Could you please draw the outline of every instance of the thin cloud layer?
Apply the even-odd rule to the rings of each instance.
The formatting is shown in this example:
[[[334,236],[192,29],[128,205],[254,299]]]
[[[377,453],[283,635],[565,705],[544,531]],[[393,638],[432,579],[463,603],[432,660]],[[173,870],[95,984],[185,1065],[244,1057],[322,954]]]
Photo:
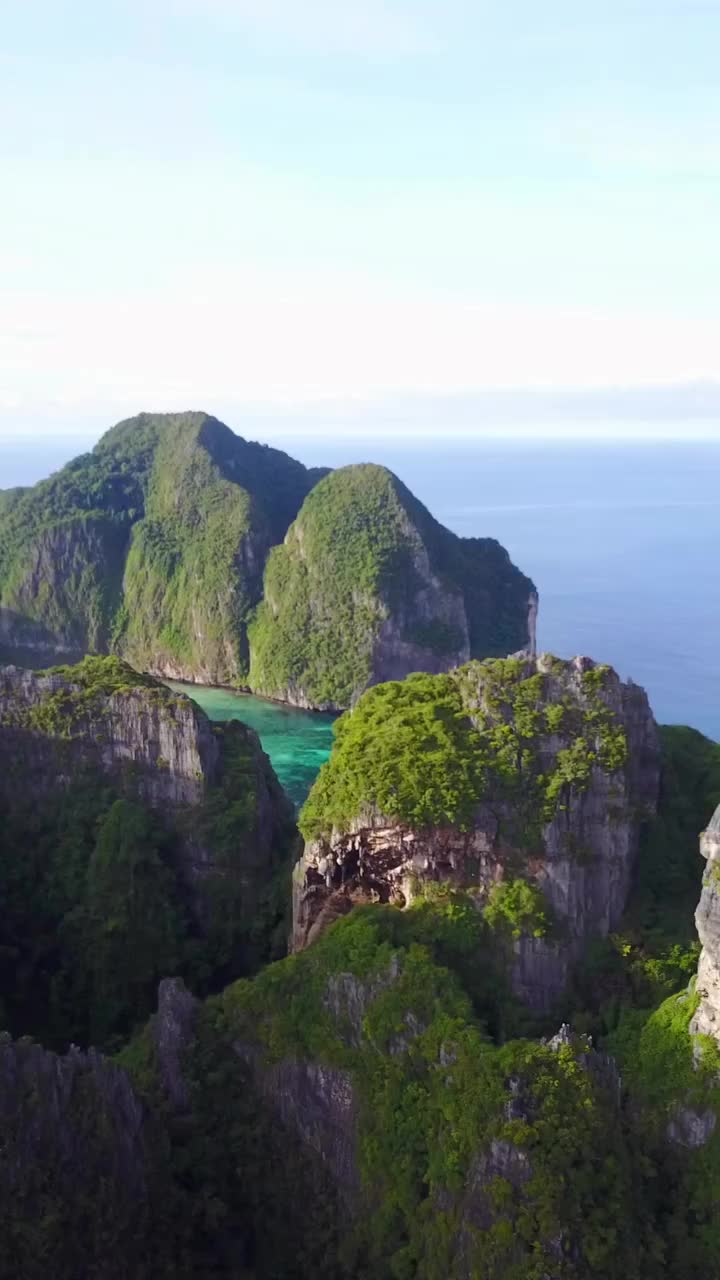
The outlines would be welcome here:
[[[384,2],[380,0],[365,0],[360,4],[335,0],[161,0],[160,6],[170,15],[195,15],[207,22],[216,21],[267,41],[280,40],[303,49],[321,53],[402,55],[429,51],[436,45],[421,15],[422,5]]]

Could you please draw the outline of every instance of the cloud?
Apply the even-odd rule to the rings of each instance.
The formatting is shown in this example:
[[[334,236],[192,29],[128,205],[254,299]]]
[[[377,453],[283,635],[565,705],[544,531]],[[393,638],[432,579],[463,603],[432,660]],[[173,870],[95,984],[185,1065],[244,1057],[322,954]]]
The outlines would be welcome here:
[[[364,397],[404,392],[445,393],[504,387],[605,387],[701,380],[720,376],[715,328],[707,318],[658,309],[617,311],[594,307],[477,302],[430,289],[397,287],[348,271],[261,268],[248,264],[185,272],[173,286],[95,293],[6,291],[0,304],[0,333],[10,344],[4,360],[4,380],[34,395],[41,363],[44,383],[84,399],[91,390],[167,386],[239,395],[247,399],[292,402],[324,397]]]
[[[430,434],[440,425],[461,435],[509,426],[605,433],[608,422],[675,431],[688,419],[706,434],[720,419],[720,362],[712,324],[671,311],[629,311],[621,316],[601,309],[481,304],[430,291],[398,292],[353,273],[271,271],[248,267],[189,274],[173,288],[106,294],[6,292],[0,305],[0,400],[4,435],[16,433],[20,421],[64,430],[67,421],[97,421],[98,428],[140,409],[205,408],[238,423],[248,417],[321,434],[343,429]]]
[[[172,14],[198,16],[205,22],[212,19],[256,38],[283,42],[304,50],[324,53],[377,54],[385,55],[414,54],[429,51],[435,45],[429,29],[420,16],[420,4],[386,0],[363,0],[362,4],[347,0],[161,0],[162,6]]]

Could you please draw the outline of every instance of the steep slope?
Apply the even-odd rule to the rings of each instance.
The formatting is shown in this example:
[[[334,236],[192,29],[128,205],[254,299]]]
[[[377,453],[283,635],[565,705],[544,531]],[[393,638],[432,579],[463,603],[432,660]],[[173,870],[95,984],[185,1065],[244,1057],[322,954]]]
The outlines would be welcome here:
[[[263,564],[270,545],[279,542],[317,476],[283,453],[242,439],[206,413],[165,414],[142,414],[110,430],[91,453],[76,459],[56,475],[0,505],[0,645],[13,650],[72,653],[119,651],[139,667],[184,678],[217,683],[241,683],[247,676],[246,620],[260,596]]]
[[[685,989],[675,993],[653,1009],[622,1008],[617,1026],[605,1042],[619,1062],[645,1152],[662,1177],[669,1179],[671,1195],[658,1201],[664,1221],[666,1267],[668,1274],[682,1277],[697,1274],[720,1277],[720,909],[718,905],[718,869],[720,854],[720,806],[700,838],[700,852],[707,861],[695,918],[702,947],[697,973]],[[713,744],[717,756],[712,771],[716,779],[720,773],[717,744]]]
[[[329,919],[361,900],[409,904],[417,896],[443,885],[464,890],[497,919],[505,919],[512,938],[515,990],[533,1007],[546,1010],[561,994],[572,964],[589,938],[603,936],[616,926],[625,907],[643,819],[651,818],[657,802],[659,755],[656,727],[643,691],[586,658],[565,663],[544,654],[538,658],[477,661],[444,675],[412,677],[372,689],[337,723],[334,751],[321,771],[299,818],[307,843],[295,873],[294,937],[297,948],[311,940]]]
[[[49,1275],[66,1280],[92,1275],[100,1280],[151,1280],[176,1274],[169,1265],[173,1247],[169,1231],[173,1191],[168,1175],[162,1126],[151,1119],[124,1072],[94,1051],[84,1054],[74,1047],[61,1058],[26,1039],[13,1043],[5,1032],[0,1037],[0,1123],[4,1139],[0,1153],[0,1195],[3,1206],[3,1223],[0,1229],[0,1277],[4,1280],[40,1280]]]
[[[696,914],[696,925],[702,948],[698,969],[697,984],[699,1003],[691,1028],[694,1033],[712,1036],[720,1047],[720,804],[700,840],[700,853],[706,860],[706,868],[703,876],[702,891]]]
[[[537,600],[533,585],[510,561],[504,549],[492,539],[463,539],[442,527],[390,471],[375,465],[348,466],[326,476],[307,497],[282,546],[272,551],[265,571],[264,598],[250,632],[251,656],[250,683],[255,691],[299,705],[331,709],[347,707],[370,684],[401,678],[413,670],[440,672],[474,657],[501,655],[534,645],[534,622]]]
[[[586,1037],[545,1017],[541,1039],[519,1039],[529,1025],[510,989],[517,940],[551,921],[542,869],[525,861],[537,834],[538,803],[555,834],[584,832],[591,844],[575,850],[581,870],[614,826],[615,886],[621,885],[638,806],[645,811],[658,760],[644,694],[587,661],[542,661],[475,664],[448,677],[417,677],[367,694],[342,725],[335,767],[306,823],[330,844],[363,799],[406,820],[405,836],[417,835],[410,903],[360,905],[302,950],[200,1003],[175,979],[160,982],[158,1012],[113,1061],[74,1049],[61,1058],[28,1041],[0,1037],[0,1190],[6,1210],[0,1223],[0,1278],[95,1275],[102,1280],[213,1276],[279,1280],[667,1280],[720,1276],[720,1045],[703,980],[652,1008],[615,1008],[615,1031],[598,1051]],[[717,747],[687,729],[675,729],[665,745],[663,800],[644,859],[671,913],[677,887],[690,873],[685,836],[708,820],[708,799],[719,787]],[[479,857],[522,855],[499,870],[536,876],[535,894],[480,896],[468,891],[462,835],[473,838],[478,779],[493,786],[496,846]],[[108,771],[118,767],[122,743],[137,745],[140,775],[154,776],[134,732],[100,709],[97,690],[77,676],[65,716],[65,774],[55,781],[69,794],[80,725],[93,720],[109,729]],[[717,967],[713,869],[717,862],[717,822],[710,821],[701,841],[709,869],[699,914],[706,957]],[[143,713],[155,725],[154,682],[104,663],[105,699],[150,699]],[[359,885],[381,897],[395,867],[367,843]],[[55,721],[63,688],[26,699],[30,715]],[[444,811],[453,826],[441,863],[430,837]],[[68,860],[68,825],[60,822],[53,837]],[[40,732],[16,713],[12,731]],[[2,885],[4,920],[12,897]]]
[[[0,1044],[1,1113],[9,1133],[0,1150],[0,1189],[15,1193],[0,1228],[0,1275],[40,1275],[43,1254],[55,1246],[53,1276],[252,1275],[258,1280],[398,1280],[619,1280],[626,1275],[648,1280],[663,1276],[656,1227],[647,1211],[647,1179],[632,1167],[612,1065],[566,1031],[546,1042],[516,1041],[497,1048],[485,1035],[455,974],[435,961],[431,947],[393,937],[392,911],[343,921],[313,948],[199,1006],[175,983],[161,983],[159,1015],[119,1059],[134,1079],[95,1054],[57,1058],[23,1042]],[[88,1184],[104,1168],[95,1203]],[[143,1239],[155,1269],[142,1265]],[[36,1160],[42,1161],[43,1186],[35,1181]],[[130,1230],[127,1248],[122,1256],[121,1230]],[[108,1209],[118,1199],[117,1228]],[[81,1213],[90,1229],[76,1230]],[[16,1271],[1,1265],[12,1256]]]
[[[157,978],[174,971],[183,972],[202,990],[284,951],[285,925],[284,900],[295,830],[292,810],[254,733],[238,722],[213,727],[194,702],[135,672],[117,657],[88,657],[80,665],[36,675],[13,667],[0,668],[0,894],[4,903],[0,932],[0,997],[12,1029],[44,1033],[60,1044],[70,1038],[105,1042],[115,1033],[125,1031],[150,1010]]]

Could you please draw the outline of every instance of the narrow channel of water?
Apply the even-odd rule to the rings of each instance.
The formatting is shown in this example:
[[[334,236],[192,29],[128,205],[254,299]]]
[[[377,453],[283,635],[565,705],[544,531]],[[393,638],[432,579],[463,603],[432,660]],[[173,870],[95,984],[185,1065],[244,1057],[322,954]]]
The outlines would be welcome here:
[[[331,748],[333,715],[307,711],[272,702],[246,694],[240,694],[227,690],[168,681],[174,688],[194,700],[213,721],[241,720],[256,731],[284,789],[298,807],[302,805],[321,766],[328,757]]]

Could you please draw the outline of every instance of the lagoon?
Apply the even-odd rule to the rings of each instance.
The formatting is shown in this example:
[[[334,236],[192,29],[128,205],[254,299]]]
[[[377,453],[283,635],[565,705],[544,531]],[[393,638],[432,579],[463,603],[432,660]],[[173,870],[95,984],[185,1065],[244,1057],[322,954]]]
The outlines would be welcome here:
[[[168,681],[172,688],[185,694],[196,702],[213,721],[241,720],[256,731],[282,785],[296,806],[300,807],[304,801],[319,769],[328,756],[331,748],[333,716],[318,712],[310,712],[230,690]]]

